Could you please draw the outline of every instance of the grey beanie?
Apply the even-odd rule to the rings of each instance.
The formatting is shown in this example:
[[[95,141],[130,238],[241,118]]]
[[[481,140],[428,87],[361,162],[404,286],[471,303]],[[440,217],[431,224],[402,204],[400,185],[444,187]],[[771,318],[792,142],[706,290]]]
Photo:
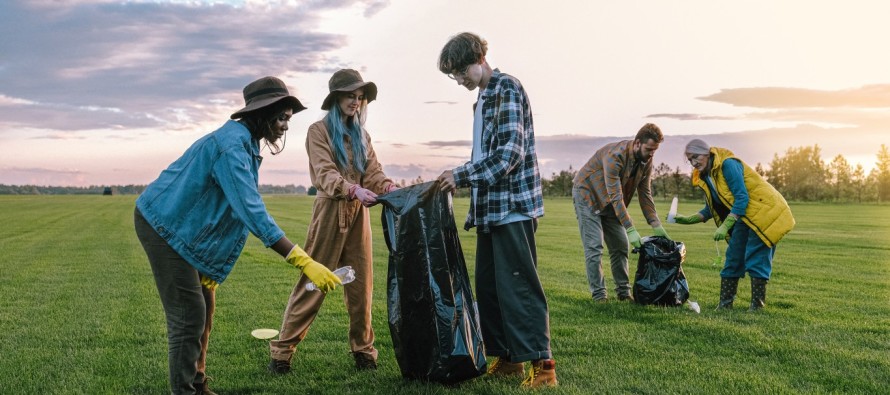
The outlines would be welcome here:
[[[693,154],[698,155],[709,155],[710,146],[702,140],[698,139],[693,139],[686,145],[685,149],[685,153]]]

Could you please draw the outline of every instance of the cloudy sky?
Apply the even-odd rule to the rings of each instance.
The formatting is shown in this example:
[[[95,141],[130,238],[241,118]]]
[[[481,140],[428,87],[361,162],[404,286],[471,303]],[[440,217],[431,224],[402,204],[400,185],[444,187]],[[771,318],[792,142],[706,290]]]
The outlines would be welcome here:
[[[750,162],[765,161],[790,146],[820,145],[827,160],[839,154],[870,169],[880,144],[890,144],[890,55],[886,43],[890,33],[890,1],[658,1],[356,0],[232,1],[17,0],[0,2],[0,184],[76,185],[147,184],[196,139],[218,127],[243,104],[242,87],[265,74],[281,77],[309,109],[293,117],[284,153],[265,157],[259,182],[266,184],[309,184],[304,141],[308,125],[325,115],[320,109],[330,75],[339,68],[354,68],[379,86],[379,99],[371,104],[367,126],[385,171],[394,179],[431,178],[469,158],[474,96],[436,70],[437,54],[449,37],[462,31],[474,31],[489,41],[488,63],[521,79],[532,101],[542,171],[545,176],[571,165],[577,168],[604,142],[630,137],[646,122],[658,123],[669,137],[655,160],[680,165],[679,146],[696,135],[757,137],[734,139],[732,148]]]

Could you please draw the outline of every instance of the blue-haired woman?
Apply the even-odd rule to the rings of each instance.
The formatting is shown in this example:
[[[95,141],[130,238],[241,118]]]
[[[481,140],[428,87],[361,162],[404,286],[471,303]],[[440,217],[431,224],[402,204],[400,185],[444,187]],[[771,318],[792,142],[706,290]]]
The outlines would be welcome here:
[[[370,137],[363,127],[368,104],[377,97],[377,86],[372,82],[364,82],[357,71],[349,69],[336,71],[329,81],[329,93],[322,103],[322,110],[329,110],[325,117],[309,127],[306,144],[309,161],[310,178],[317,191],[305,246],[307,253],[332,270],[349,265],[355,270],[355,281],[343,289],[350,322],[349,333],[350,349],[358,369],[376,369],[377,351],[374,346],[374,334],[371,324],[371,306],[373,278],[370,222],[368,208],[376,203],[376,196],[397,189],[393,181],[386,177],[372,147]],[[284,313],[279,339],[270,343],[270,371],[281,374],[290,372],[290,361],[296,346],[304,339],[324,300],[326,294],[305,290],[307,279],[304,275],[294,287]]]

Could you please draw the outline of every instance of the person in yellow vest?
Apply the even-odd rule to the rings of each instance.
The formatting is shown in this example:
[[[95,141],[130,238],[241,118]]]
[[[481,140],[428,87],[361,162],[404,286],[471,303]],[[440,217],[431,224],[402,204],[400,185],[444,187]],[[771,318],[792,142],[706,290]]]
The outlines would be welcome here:
[[[691,178],[693,184],[704,191],[706,206],[696,214],[685,216],[674,216],[677,224],[696,224],[713,218],[717,228],[714,234],[714,240],[726,240],[728,244],[721,276],[720,298],[717,309],[731,309],[737,292],[738,281],[747,273],[751,278],[751,312],[765,307],[766,286],[770,278],[777,243],[794,228],[795,222],[789,206],[781,194],[754,170],[739,159],[728,149],[710,146],[700,139],[693,139],[685,147],[686,160],[694,167]]]

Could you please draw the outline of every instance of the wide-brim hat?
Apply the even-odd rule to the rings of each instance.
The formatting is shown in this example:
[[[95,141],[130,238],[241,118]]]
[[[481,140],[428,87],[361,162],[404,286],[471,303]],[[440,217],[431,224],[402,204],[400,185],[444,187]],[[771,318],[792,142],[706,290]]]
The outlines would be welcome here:
[[[292,109],[294,114],[306,109],[296,97],[290,95],[286,86],[283,81],[275,77],[267,76],[250,83],[243,90],[243,95],[246,106],[231,115],[230,119],[237,119],[242,117],[248,113],[274,104],[283,100],[287,101]]]
[[[329,93],[324,100],[321,107],[322,110],[329,110],[333,102],[337,96],[338,92],[351,92],[360,88],[364,88],[364,95],[368,103],[376,99],[378,90],[376,84],[372,82],[364,82],[358,71],[351,69],[341,69],[333,74],[329,81]]]

